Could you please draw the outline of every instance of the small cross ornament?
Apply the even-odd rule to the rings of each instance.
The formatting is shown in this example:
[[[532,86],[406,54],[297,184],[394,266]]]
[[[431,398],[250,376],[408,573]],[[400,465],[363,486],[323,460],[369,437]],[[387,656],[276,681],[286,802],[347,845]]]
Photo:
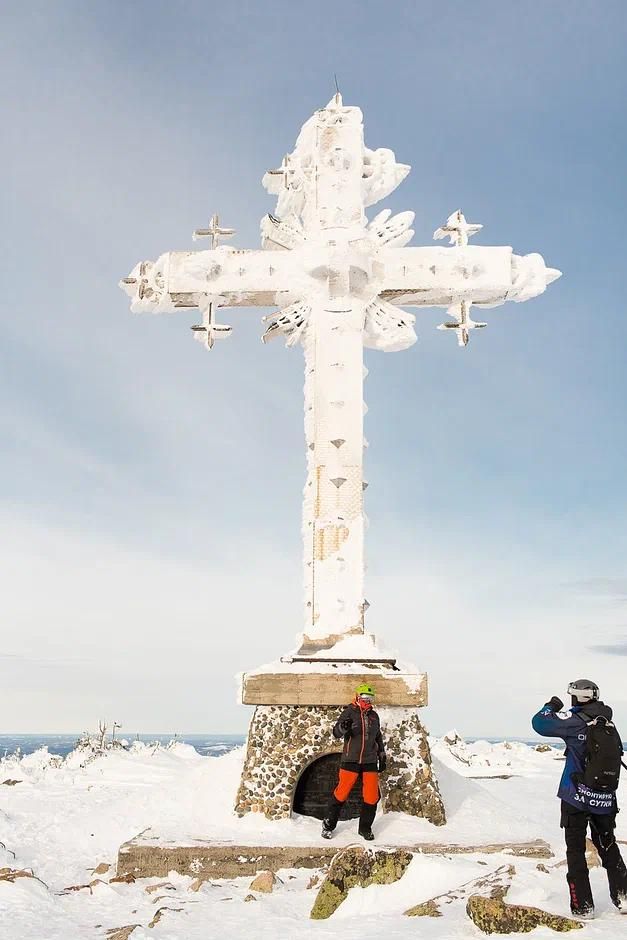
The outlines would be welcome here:
[[[280,167],[272,170],[267,171],[269,176],[281,176],[283,179],[284,188],[288,189],[293,184],[294,170],[290,163],[289,157],[287,155],[283,157]]]
[[[198,229],[193,232],[193,240],[198,240],[204,238],[210,238],[212,251],[218,247],[221,238],[229,238],[235,235],[235,229],[226,228],[220,227],[218,214],[214,214],[210,220],[209,226],[205,229]]]
[[[464,247],[468,244],[469,238],[481,230],[483,226],[477,223],[468,223],[465,218],[461,210],[457,210],[449,216],[446,223],[435,231],[433,236],[434,240],[439,240],[444,238],[448,235],[450,238],[450,244],[460,247]]]

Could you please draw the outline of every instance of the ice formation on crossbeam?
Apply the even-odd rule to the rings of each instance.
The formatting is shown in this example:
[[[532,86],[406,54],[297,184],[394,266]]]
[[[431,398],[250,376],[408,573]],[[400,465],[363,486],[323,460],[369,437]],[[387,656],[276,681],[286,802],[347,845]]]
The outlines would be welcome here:
[[[495,307],[509,300],[520,302],[541,294],[561,273],[547,267],[540,255],[515,256],[511,248],[468,245],[469,239],[483,228],[456,210],[434,234],[435,239],[450,238],[450,247],[407,247],[413,236],[413,211],[393,215],[387,208],[368,220],[365,210],[393,192],[410,171],[389,149],[370,150],[364,145],[362,112],[356,107],[345,107],[339,94],[304,124],[293,151],[262,178],[267,191],[277,197],[276,209],[261,220],[262,250],[244,250],[218,244],[221,238],[231,238],[234,230],[222,227],[216,214],[195,236],[212,240],[210,250],[168,252],[153,262],[139,263],[121,285],[131,298],[132,311],[157,313],[197,308],[203,321],[192,329],[207,348],[230,333],[230,326],[215,319],[219,308],[255,306],[279,308],[265,319],[264,342],[282,336],[289,347],[301,343],[305,354],[304,402],[308,468],[303,505],[305,592],[305,628],[298,656],[337,659],[351,636],[351,657],[375,661],[381,654],[371,636],[365,634],[364,530],[363,415],[364,346],[383,351],[405,350],[416,341],[415,316],[402,308],[445,307],[449,315],[440,328],[455,333],[461,347],[468,344],[471,332],[486,325],[471,316],[471,307]]]

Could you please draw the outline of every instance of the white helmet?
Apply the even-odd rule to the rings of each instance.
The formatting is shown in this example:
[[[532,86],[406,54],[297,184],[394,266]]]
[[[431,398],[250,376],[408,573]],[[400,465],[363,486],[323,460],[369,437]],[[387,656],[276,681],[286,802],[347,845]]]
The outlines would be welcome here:
[[[581,679],[570,682],[567,691],[573,698],[573,702],[582,703],[587,703],[593,701],[598,701],[599,697],[599,688],[593,681],[585,679]]]

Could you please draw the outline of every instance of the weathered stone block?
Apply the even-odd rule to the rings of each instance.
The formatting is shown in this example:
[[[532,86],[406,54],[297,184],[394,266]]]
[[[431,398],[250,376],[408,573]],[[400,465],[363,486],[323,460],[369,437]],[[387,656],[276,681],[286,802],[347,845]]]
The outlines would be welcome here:
[[[396,673],[392,671],[368,670],[364,669],[363,673],[342,671],[342,667],[338,664],[336,673],[326,672],[315,672],[313,666],[310,671],[304,665],[299,668],[303,671],[247,673],[243,676],[242,691],[243,704],[261,705],[342,706],[353,699],[356,686],[365,682],[372,682],[376,688],[378,705],[422,707],[426,705],[428,700],[427,676],[423,674]]]
[[[282,844],[259,846],[243,843],[198,839],[175,841],[161,837],[156,831],[148,830],[121,846],[118,856],[117,873],[119,877],[150,878],[165,878],[171,871],[194,876],[196,885],[209,878],[229,878],[255,875],[261,871],[277,871],[283,868],[321,868],[329,864],[337,853],[344,850],[341,846],[320,839],[323,844],[307,846]],[[405,852],[440,855],[477,854],[500,854],[504,852],[527,858],[549,858],[552,854],[549,845],[537,839],[534,843],[486,844],[463,845],[446,843],[422,842],[404,846]],[[455,891],[449,895],[468,898],[468,891]],[[481,882],[474,880],[471,893],[478,893]],[[147,890],[164,888],[162,883]]]

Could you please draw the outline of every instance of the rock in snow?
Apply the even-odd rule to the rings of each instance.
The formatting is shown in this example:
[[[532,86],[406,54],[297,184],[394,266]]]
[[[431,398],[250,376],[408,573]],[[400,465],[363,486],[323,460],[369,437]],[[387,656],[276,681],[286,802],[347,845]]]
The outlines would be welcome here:
[[[527,933],[540,926],[548,927],[557,932],[564,932],[582,928],[584,924],[571,918],[549,913],[534,907],[508,904],[502,900],[474,895],[469,898],[466,908],[468,915],[476,926],[483,932],[487,934],[504,934]]]
[[[277,881],[276,875],[271,871],[262,871],[256,876],[250,884],[251,891],[256,891],[264,893],[271,893]]]
[[[335,856],[332,862],[327,875],[320,888],[310,914],[312,919],[325,919],[331,916],[345,899],[350,889],[357,886],[364,888],[374,884],[385,885],[391,884],[401,878],[412,860],[412,854],[404,850],[386,851],[372,851],[358,846],[348,848]]]
[[[503,865],[497,869],[444,894],[421,903],[407,910],[405,914],[410,917],[421,916],[442,916],[442,907],[462,899],[478,895],[495,899],[503,899],[509,889],[516,871],[513,865]]]
[[[107,930],[106,934],[107,940],[127,940],[135,930],[137,928],[141,926],[138,924],[134,924],[132,925],[128,925],[118,928],[112,928],[111,930]]]

